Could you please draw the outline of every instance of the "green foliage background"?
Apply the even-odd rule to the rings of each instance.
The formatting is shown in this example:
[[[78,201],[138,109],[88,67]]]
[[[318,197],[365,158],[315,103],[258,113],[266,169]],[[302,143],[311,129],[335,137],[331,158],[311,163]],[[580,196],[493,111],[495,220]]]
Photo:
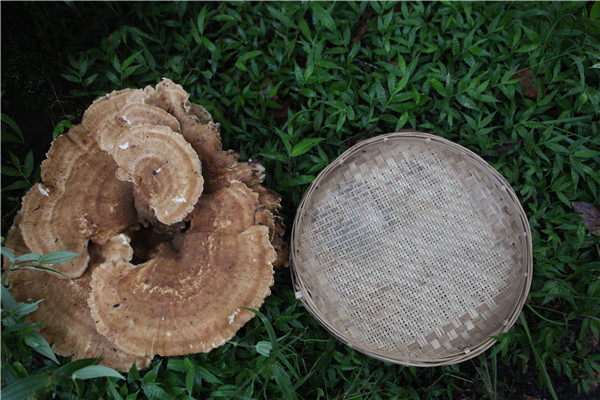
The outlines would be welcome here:
[[[522,393],[555,397],[592,393],[600,378],[599,326],[600,266],[599,242],[572,209],[572,201],[600,203],[600,28],[598,3],[353,3],[290,2],[282,3],[66,3],[39,6],[33,12],[39,26],[64,23],[65,36],[59,63],[62,77],[83,106],[57,125],[56,135],[78,121],[81,111],[97,96],[116,89],[154,85],[164,76],[182,85],[222,126],[223,147],[239,150],[244,158],[260,159],[267,169],[266,184],[283,194],[283,214],[289,227],[304,190],[320,170],[359,139],[407,128],[436,133],[479,153],[509,181],[520,197],[532,227],[534,248],[534,281],[522,318],[488,353],[474,360],[454,366],[425,369],[402,367],[368,358],[343,345],[326,333],[295,299],[287,269],[278,270],[273,291],[260,312],[231,342],[210,353],[156,360],[149,371],[131,371],[126,379],[102,378],[48,386],[43,396],[99,398],[393,398],[514,398]],[[2,386],[9,386],[30,375],[53,376],[53,363],[21,353],[14,357],[2,357]],[[37,179],[33,152],[21,151],[22,156],[4,157],[2,173],[17,180],[6,189],[15,199]],[[18,121],[3,117],[3,144],[16,154],[29,132],[19,133]],[[516,73],[530,77],[535,87],[524,87]],[[52,131],[35,138],[50,143]]]

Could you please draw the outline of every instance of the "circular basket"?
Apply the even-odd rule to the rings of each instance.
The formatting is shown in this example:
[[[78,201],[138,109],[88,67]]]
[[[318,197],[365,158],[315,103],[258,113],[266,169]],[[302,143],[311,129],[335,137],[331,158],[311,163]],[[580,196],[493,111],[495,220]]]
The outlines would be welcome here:
[[[437,136],[416,132],[385,134],[362,142],[349,149],[320,173],[306,192],[298,209],[292,232],[291,259],[296,295],[316,319],[337,338],[354,349],[373,357],[395,363],[414,366],[433,366],[457,363],[479,355],[496,342],[492,337],[509,330],[517,318],[529,291],[532,274],[532,244],[528,221],[516,195],[506,180],[482,159],[468,149]]]

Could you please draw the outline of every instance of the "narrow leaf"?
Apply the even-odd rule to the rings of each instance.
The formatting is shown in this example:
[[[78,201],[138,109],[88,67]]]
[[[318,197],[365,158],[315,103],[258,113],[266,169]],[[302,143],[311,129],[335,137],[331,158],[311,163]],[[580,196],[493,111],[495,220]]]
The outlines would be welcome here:
[[[43,336],[39,332],[35,331],[30,331],[24,338],[25,343],[34,350],[50,359],[57,364],[59,363],[50,346]]]
[[[123,380],[125,379],[120,373],[113,369],[105,366],[97,365],[91,365],[82,368],[76,371],[71,375],[72,379],[82,379],[82,380],[98,378],[103,377],[114,377]]]
[[[36,393],[51,387],[52,382],[52,378],[44,374],[39,375],[33,375],[17,380],[11,384],[4,388],[2,388],[2,400],[24,400],[32,398]]]
[[[57,251],[55,252],[51,252],[41,256],[39,260],[39,264],[49,264],[47,265],[57,264],[68,261],[80,255],[77,253],[66,251]]]
[[[304,139],[293,147],[290,153],[291,157],[296,157],[309,151],[315,146],[325,138],[307,138]]]

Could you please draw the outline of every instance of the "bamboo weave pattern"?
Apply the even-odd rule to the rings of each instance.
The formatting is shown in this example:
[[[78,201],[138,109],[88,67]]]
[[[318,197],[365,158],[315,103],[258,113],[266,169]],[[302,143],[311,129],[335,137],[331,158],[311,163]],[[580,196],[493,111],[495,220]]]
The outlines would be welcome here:
[[[524,302],[531,280],[531,237],[527,220],[512,188],[493,168],[467,149],[436,136],[412,132],[385,135],[360,143],[345,153],[321,173],[306,193],[295,219],[292,241],[292,262],[298,295],[312,314],[339,339],[362,352],[389,361],[409,365],[440,365],[462,361],[481,353],[495,342],[490,337],[506,331],[512,326]]]

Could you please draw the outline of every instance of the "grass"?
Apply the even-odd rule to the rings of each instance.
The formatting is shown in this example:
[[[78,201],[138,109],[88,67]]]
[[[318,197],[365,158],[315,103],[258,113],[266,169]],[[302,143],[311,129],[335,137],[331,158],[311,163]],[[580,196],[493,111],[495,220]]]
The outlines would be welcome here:
[[[599,330],[600,326],[600,243],[572,207],[572,201],[600,204],[600,3],[266,3],[64,3],[26,5],[37,25],[60,38],[61,50],[54,61],[63,86],[72,92],[60,94],[74,106],[56,126],[56,135],[78,121],[81,112],[95,97],[115,89],[153,85],[165,76],[179,83],[221,123],[224,147],[238,149],[244,158],[260,159],[267,169],[267,184],[284,195],[282,213],[289,227],[306,186],[334,158],[360,139],[405,128],[431,132],[457,142],[481,155],[511,183],[523,204],[533,232],[534,274],[532,289],[520,320],[487,354],[458,365],[426,369],[394,365],[368,358],[339,343],[323,330],[294,297],[288,269],[278,270],[272,293],[258,315],[230,342],[208,354],[156,359],[148,371],[131,370],[124,380],[114,377],[61,380],[55,376],[71,376],[83,363],[64,372],[69,360],[61,359],[62,368],[23,345],[18,353],[2,352],[2,390],[26,379],[45,382],[38,397],[135,399],[242,398],[358,399],[519,398],[523,394],[548,398],[572,398],[596,395],[600,374]],[[3,115],[3,173],[11,186],[3,184],[3,219],[10,220],[24,191],[40,176],[36,169],[45,151],[32,152],[33,143],[46,149],[54,134],[21,131],[24,122]],[[16,93],[4,92],[3,107]]]

